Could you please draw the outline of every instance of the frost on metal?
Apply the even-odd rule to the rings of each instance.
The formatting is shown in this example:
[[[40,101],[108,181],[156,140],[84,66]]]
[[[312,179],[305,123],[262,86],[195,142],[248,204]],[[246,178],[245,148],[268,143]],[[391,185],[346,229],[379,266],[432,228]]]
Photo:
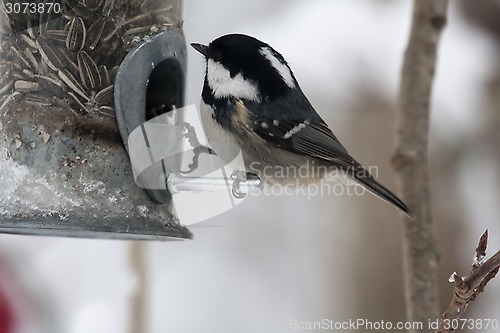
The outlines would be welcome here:
[[[129,197],[120,188],[109,192],[106,185],[103,181],[89,179],[81,174],[78,180],[80,190],[76,191],[74,187],[60,186],[59,182],[53,179],[49,182],[47,175],[41,175],[34,170],[12,161],[0,160],[0,216],[20,218],[36,215],[41,217],[54,216],[63,221],[76,214],[80,215],[90,213],[92,218],[99,219],[116,218],[138,214],[145,217],[151,214],[151,210],[144,205],[135,208]],[[159,214],[158,216],[168,221],[173,217]]]
[[[81,206],[80,200],[73,198],[71,194],[68,196],[54,189],[48,182],[45,176],[34,175],[26,166],[19,165],[12,161],[4,160],[0,160],[0,215],[11,217],[18,216],[28,215],[28,212],[36,212],[46,216],[57,214],[63,220],[67,214],[63,213],[70,207],[77,207]],[[27,207],[23,211],[20,207]]]
[[[1,126],[0,135],[0,232],[96,237],[145,239],[174,237],[189,238],[192,234],[185,228],[181,227],[172,213],[171,204],[158,205],[150,199],[145,191],[135,184],[129,159],[124,147],[115,120],[108,117],[80,117],[69,112],[63,117],[51,106],[35,108],[29,107],[25,101],[18,100],[11,103],[0,115]]]

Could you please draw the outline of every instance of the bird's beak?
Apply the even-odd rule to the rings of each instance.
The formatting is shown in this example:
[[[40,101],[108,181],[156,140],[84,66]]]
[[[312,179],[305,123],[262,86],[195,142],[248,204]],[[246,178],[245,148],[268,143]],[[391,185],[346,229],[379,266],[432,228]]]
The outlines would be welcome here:
[[[200,44],[194,43],[189,44],[196,50],[206,57],[207,57],[208,51],[208,46]]]

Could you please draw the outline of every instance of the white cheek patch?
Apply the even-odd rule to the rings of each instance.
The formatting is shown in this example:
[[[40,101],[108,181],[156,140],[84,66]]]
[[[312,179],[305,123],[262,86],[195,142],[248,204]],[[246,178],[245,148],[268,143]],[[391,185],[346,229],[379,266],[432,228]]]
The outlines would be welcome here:
[[[269,60],[269,61],[274,68],[278,71],[281,76],[283,80],[287,85],[291,89],[295,88],[295,82],[292,75],[290,68],[279,60],[276,57],[273,53],[273,51],[268,47],[264,47],[260,49],[260,53]]]
[[[216,98],[222,98],[233,97],[242,99],[246,99],[257,102],[260,101],[259,91],[257,86],[252,82],[244,79],[241,73],[231,78],[230,72],[221,64],[216,62],[211,59],[208,59],[207,64],[207,79],[209,86],[212,90]]]

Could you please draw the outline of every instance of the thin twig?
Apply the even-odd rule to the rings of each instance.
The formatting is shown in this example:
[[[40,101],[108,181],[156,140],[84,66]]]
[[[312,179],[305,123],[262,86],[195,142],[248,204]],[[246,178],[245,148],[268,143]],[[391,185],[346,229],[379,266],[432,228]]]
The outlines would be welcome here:
[[[147,321],[147,278],[146,255],[146,244],[141,241],[134,241],[130,243],[130,263],[132,271],[136,279],[136,288],[131,296],[130,317],[130,333],[146,333],[148,328]]]
[[[500,268],[500,250],[489,259],[485,261],[488,236],[487,230],[481,238],[476,252],[476,256],[470,274],[466,277],[461,277],[453,272],[452,278],[455,285],[453,297],[448,307],[442,316],[436,333],[453,332],[454,330],[453,322],[462,316],[469,305],[484,291],[486,286],[496,275]]]
[[[431,216],[430,196],[427,153],[428,149],[429,117],[432,85],[436,63],[436,57],[439,38],[446,21],[447,0],[414,0],[412,25],[409,40],[404,59],[399,97],[398,134],[396,150],[391,161],[396,172],[401,195],[413,213],[414,221],[404,218],[403,240],[407,320],[413,322],[426,322],[431,318],[438,318],[439,314],[437,273],[438,253]]]

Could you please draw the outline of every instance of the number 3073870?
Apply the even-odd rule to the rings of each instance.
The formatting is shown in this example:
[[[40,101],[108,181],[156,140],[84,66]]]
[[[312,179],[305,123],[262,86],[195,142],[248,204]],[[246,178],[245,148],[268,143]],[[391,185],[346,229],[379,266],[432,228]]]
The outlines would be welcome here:
[[[61,4],[56,2],[46,2],[42,3],[26,2],[17,2],[13,3],[7,2],[5,4],[5,9],[7,14],[18,14],[22,13],[27,14],[31,14],[54,13],[61,13]]]

